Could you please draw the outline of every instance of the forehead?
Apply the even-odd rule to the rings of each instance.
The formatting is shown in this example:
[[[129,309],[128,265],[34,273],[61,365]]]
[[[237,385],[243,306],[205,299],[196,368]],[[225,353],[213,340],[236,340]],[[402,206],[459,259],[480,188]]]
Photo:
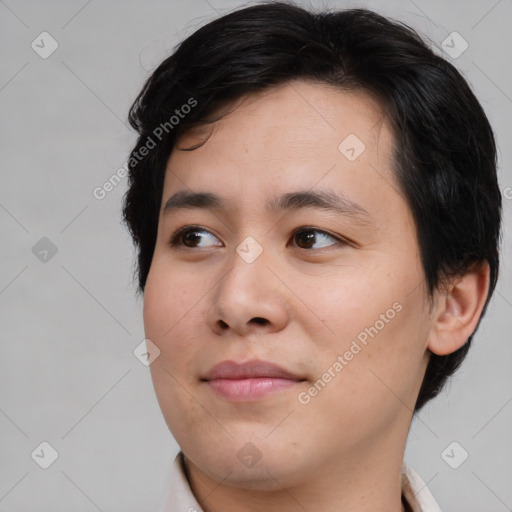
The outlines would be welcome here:
[[[359,91],[345,91],[323,84],[301,81],[295,81],[244,97],[225,108],[229,113],[213,124],[205,126],[200,137],[194,132],[186,133],[178,142],[178,149],[196,146],[208,129],[208,141],[193,151],[174,149],[169,159],[164,187],[164,198],[173,192],[185,189],[208,191],[253,203],[259,198],[267,202],[268,197],[298,189],[333,189],[364,202],[373,203],[376,195],[399,195],[399,187],[392,171],[393,136],[379,103],[369,94]]]
[[[352,134],[367,142],[379,142],[379,138],[385,137],[380,142],[389,142],[390,130],[385,122],[384,111],[378,101],[368,93],[361,91],[345,91],[340,88],[321,83],[297,80],[242,97],[216,110],[212,116],[226,114],[219,121],[184,134],[178,142],[177,147],[184,148],[194,146],[203,140],[206,134],[215,136],[217,144],[205,144],[204,149],[208,146],[208,154],[222,152],[224,158],[230,154],[230,149],[237,150],[241,146],[245,148],[262,149],[263,144],[267,152],[275,156],[279,154],[292,156],[288,150],[305,151],[312,154],[312,149],[317,148],[319,152],[329,149],[328,154],[335,150],[335,154],[339,151],[338,146],[340,136]],[[226,135],[232,144],[221,144],[227,142]]]

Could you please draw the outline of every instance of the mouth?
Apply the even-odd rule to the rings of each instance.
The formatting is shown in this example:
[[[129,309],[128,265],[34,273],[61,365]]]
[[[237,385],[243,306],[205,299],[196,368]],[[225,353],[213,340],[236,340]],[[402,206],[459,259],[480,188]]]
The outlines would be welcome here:
[[[229,401],[244,402],[261,399],[298,386],[306,379],[283,368],[273,363],[257,360],[253,360],[242,364],[231,361],[224,361],[214,366],[202,380],[217,396]]]

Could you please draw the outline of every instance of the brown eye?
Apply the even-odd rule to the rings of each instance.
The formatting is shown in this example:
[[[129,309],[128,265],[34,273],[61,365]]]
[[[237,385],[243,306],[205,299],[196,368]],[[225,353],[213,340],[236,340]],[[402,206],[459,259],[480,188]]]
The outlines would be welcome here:
[[[196,227],[186,227],[178,230],[173,236],[170,242],[171,246],[183,246],[189,248],[201,248],[213,246],[221,246],[222,244],[214,235],[207,230]]]
[[[188,247],[194,247],[200,243],[201,239],[201,235],[196,231],[189,231],[182,235],[182,239],[183,245],[187,246]]]
[[[331,246],[342,242],[342,241],[331,235],[321,230],[313,228],[301,228],[294,233],[295,242],[298,247],[304,249],[319,249]]]
[[[296,234],[296,241],[298,246],[302,248],[311,248],[314,244],[316,239],[316,235],[314,232],[310,231],[301,231]]]

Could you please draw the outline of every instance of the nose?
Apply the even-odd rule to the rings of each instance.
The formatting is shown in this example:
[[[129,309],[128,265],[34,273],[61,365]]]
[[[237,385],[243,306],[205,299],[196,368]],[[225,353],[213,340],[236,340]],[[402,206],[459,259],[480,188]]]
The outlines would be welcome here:
[[[225,335],[232,331],[241,336],[277,332],[283,329],[289,321],[289,313],[286,302],[285,291],[282,284],[268,268],[263,255],[250,264],[244,261],[238,254],[234,254],[229,268],[213,293],[212,302],[207,314],[207,322],[211,329],[218,335]]]

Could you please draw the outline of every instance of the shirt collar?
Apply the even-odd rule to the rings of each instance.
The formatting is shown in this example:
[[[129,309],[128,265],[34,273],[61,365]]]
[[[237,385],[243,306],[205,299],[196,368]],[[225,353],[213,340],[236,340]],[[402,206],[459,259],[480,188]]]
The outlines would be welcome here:
[[[404,497],[412,512],[442,512],[434,499],[428,488],[421,478],[405,461],[402,466],[402,494]]]
[[[183,458],[183,452],[180,451],[176,456],[170,472],[170,480],[166,498],[159,512],[203,512],[192,491],[187,478]],[[442,512],[425,484],[417,473],[409,466],[404,462],[402,468],[402,493],[409,507],[412,512]]]

